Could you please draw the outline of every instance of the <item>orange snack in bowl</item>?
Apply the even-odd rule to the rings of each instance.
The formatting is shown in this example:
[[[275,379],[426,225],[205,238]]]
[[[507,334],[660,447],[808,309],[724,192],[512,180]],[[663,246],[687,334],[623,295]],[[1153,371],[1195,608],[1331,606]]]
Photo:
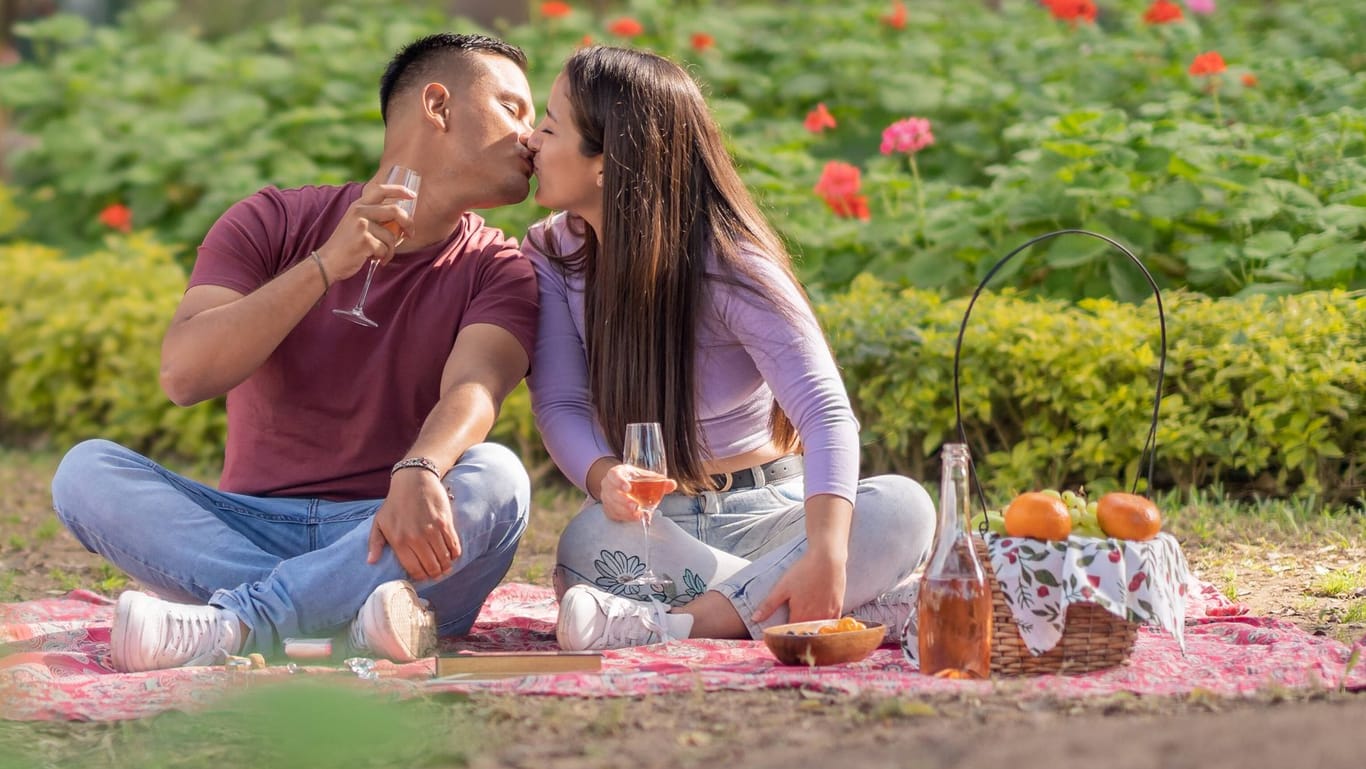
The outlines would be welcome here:
[[[1072,525],[1071,518],[1065,503],[1060,499],[1041,492],[1026,492],[1015,497],[1004,511],[1004,525],[1007,535],[1014,537],[1023,537],[1044,540],[1064,540],[1070,536]]]
[[[1138,495],[1120,492],[1112,492],[1101,497],[1097,504],[1096,515],[1098,523],[1106,535],[1117,539],[1132,540],[1145,540],[1152,539],[1160,532],[1162,520],[1157,507],[1151,500]]]
[[[841,618],[836,622],[832,624],[821,626],[818,632],[822,634],[853,631],[866,629],[866,625],[851,616],[846,616]]]

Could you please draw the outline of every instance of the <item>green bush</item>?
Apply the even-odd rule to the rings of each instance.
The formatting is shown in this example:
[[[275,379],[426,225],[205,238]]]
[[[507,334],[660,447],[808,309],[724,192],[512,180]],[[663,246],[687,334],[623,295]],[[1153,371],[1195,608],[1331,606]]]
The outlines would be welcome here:
[[[1168,354],[1157,441],[1157,485],[1189,489],[1214,483],[1271,496],[1353,498],[1366,481],[1358,451],[1366,442],[1366,297],[1338,292],[1216,300],[1185,291],[1165,294]],[[984,294],[975,305],[964,338],[960,372],[964,426],[983,481],[999,495],[1046,486],[1128,487],[1145,473],[1139,462],[1151,418],[1159,348],[1156,303],[1133,305],[1106,299],[1086,300],[1076,306],[1004,293]],[[955,435],[953,399],[954,346],[967,303],[919,290],[900,290],[865,275],[819,309],[863,427],[865,471],[897,470],[923,479],[934,467],[931,456]]]
[[[160,341],[187,281],[170,248],[141,235],[111,238],[103,249],[81,258],[66,258],[54,249],[27,244],[0,246],[0,436],[10,441],[40,435],[65,446],[90,437],[108,438],[156,456],[168,455],[206,463],[220,457],[227,424],[221,401],[184,409],[174,406],[160,390],[158,379]]]
[[[1349,497],[1361,491],[1364,473],[1357,452],[1366,442],[1366,297],[1338,292],[1216,300],[1183,291],[1165,294],[1169,347],[1158,439],[1158,485],[1194,488],[1216,482],[1273,496]],[[168,402],[157,382],[160,341],[186,281],[171,249],[141,234],[111,238],[103,250],[77,259],[37,245],[0,246],[0,439],[46,436],[66,446],[86,437],[108,437],[159,458],[209,464],[221,458],[226,422],[221,399],[183,410]],[[981,296],[965,335],[961,374],[965,425],[983,479],[998,492],[1042,486],[1128,487],[1141,472],[1139,459],[1149,422],[1158,356],[1156,305],[1087,299],[1078,305],[1005,293]],[[932,474],[938,446],[954,437],[952,374],[953,349],[967,300],[945,300],[931,291],[901,289],[864,275],[849,290],[817,306],[863,427],[864,473],[898,471],[923,479]],[[505,403],[492,437],[518,451],[537,479],[555,475],[533,424],[526,387],[519,387]]]

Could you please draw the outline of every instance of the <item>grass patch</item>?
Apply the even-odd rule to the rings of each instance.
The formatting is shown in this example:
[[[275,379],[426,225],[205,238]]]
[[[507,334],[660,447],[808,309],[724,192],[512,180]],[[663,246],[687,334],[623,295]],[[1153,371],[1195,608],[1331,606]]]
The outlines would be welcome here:
[[[1353,623],[1366,622],[1366,600],[1360,600],[1348,607],[1344,613],[1342,622],[1346,623]]]
[[[1239,543],[1260,544],[1268,541],[1346,545],[1366,540],[1366,515],[1349,505],[1321,505],[1318,500],[1246,499],[1233,497],[1217,486],[1185,494],[1171,492],[1157,495],[1155,499],[1164,516],[1164,528],[1188,545]]]
[[[22,536],[18,534],[13,534],[8,538],[7,543],[9,549],[16,550],[23,550],[27,548],[28,544],[27,540]]]
[[[59,568],[54,568],[49,572],[49,576],[59,589],[64,592],[68,592],[83,587],[83,578],[79,575],[71,573]]]
[[[108,562],[103,562],[95,569],[95,587],[99,592],[111,595],[123,589],[130,581],[127,575]]]
[[[38,543],[45,543],[54,539],[61,529],[61,524],[55,516],[46,520],[38,527],[33,536]]]
[[[19,600],[20,596],[15,584],[16,580],[14,570],[8,568],[0,569],[0,601],[10,602]]]
[[[288,769],[465,766],[485,742],[475,726],[483,720],[466,701],[415,699],[399,701],[351,681],[290,680],[265,682],[224,699],[209,710],[192,714],[172,712],[141,720],[100,724],[0,724],[0,767],[88,765],[173,769],[223,765]]]
[[[1221,579],[1220,592],[1231,601],[1237,602],[1239,593],[1238,576],[1237,570],[1231,567],[1224,569],[1220,576]]]
[[[1358,566],[1351,568],[1334,570],[1317,578],[1307,592],[1312,595],[1324,597],[1341,597],[1353,594],[1360,590],[1366,588],[1366,567]]]

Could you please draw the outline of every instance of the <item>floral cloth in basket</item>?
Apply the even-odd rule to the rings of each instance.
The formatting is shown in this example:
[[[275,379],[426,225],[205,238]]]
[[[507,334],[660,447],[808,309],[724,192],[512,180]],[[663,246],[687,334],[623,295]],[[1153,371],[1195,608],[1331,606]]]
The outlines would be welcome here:
[[[1173,636],[1184,651],[1185,596],[1190,575],[1188,564],[1176,539],[1165,532],[1146,542],[1075,536],[1061,542],[986,534],[986,541],[993,569],[1027,648],[1037,656],[1053,648],[1062,637],[1067,607],[1074,602],[1090,602],[1134,623],[1154,625]],[[917,620],[914,603],[902,637],[902,649],[908,661],[918,666]]]

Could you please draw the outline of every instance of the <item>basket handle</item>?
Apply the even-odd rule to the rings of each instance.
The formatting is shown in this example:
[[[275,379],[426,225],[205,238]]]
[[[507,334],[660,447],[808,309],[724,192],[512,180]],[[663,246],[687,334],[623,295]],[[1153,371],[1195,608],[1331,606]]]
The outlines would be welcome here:
[[[972,294],[959,330],[954,351],[953,384],[956,429],[961,443],[968,444],[962,417],[960,395],[960,363],[962,344],[972,309],[979,296],[999,270],[1015,256],[1038,243],[1069,234],[1083,235],[1101,240],[1118,250],[1137,266],[1151,288],[1156,299],[1160,332],[1160,352],[1151,423],[1140,460],[1140,468],[1147,459],[1147,492],[1152,492],[1156,447],[1156,436],[1165,369],[1167,344],[1165,313],[1159,288],[1151,273],[1129,249],[1110,237],[1083,229],[1068,229],[1046,233],[1033,238],[1013,250],[997,262],[987,273]],[[985,495],[978,475],[973,467],[972,478],[983,512],[983,519],[980,528],[985,535],[987,525],[985,513],[988,508]],[[1137,492],[1138,479],[1134,478],[1133,492]]]

